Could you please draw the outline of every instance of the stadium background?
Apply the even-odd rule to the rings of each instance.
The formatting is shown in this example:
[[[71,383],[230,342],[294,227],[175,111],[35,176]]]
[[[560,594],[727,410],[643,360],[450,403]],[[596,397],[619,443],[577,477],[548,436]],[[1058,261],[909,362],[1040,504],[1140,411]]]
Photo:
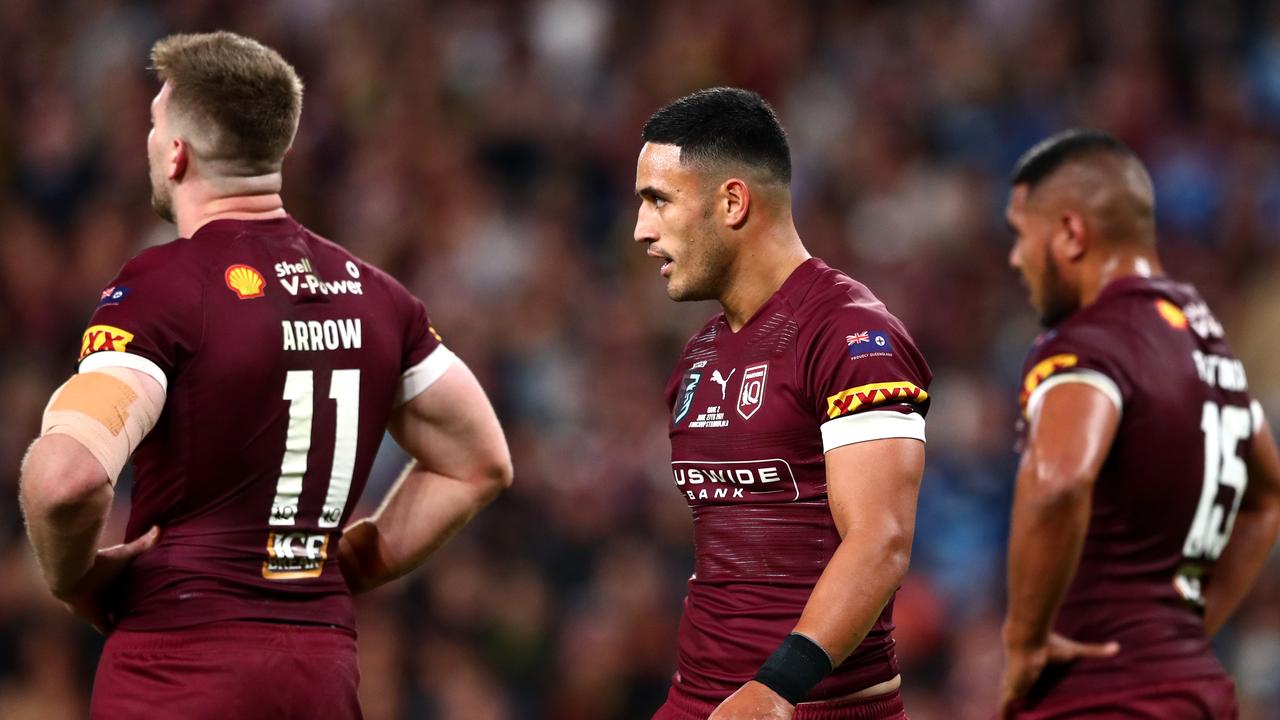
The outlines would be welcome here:
[[[166,32],[229,29],[257,37],[295,62],[307,85],[302,127],[286,167],[286,206],[301,221],[396,275],[428,303],[436,327],[479,374],[503,418],[518,469],[516,486],[416,574],[360,601],[362,692],[367,718],[647,718],[665,692],[684,582],[691,568],[689,512],[669,481],[662,386],[679,347],[714,307],[669,303],[654,264],[630,238],[637,203],[631,191],[641,123],[658,106],[695,88],[728,83],[756,89],[776,104],[793,144],[797,224],[811,251],[870,285],[908,325],[936,372],[929,449],[912,569],[896,608],[908,710],[919,720],[988,717],[998,676],[1004,545],[1015,458],[1011,450],[1019,364],[1037,328],[1006,258],[1010,242],[1001,214],[1012,160],[1041,136],[1074,124],[1105,128],[1128,140],[1150,166],[1157,186],[1162,253],[1171,272],[1198,284],[1224,322],[1272,419],[1280,408],[1280,5],[1206,0],[887,2],[656,1],[639,4],[585,0],[343,3],[336,0],[150,3],[115,0],[6,0],[0,4],[0,580],[0,718],[82,718],[101,641],[46,597],[25,543],[16,498],[19,461],[50,391],[73,371],[81,331],[102,287],[139,248],[173,237],[149,210],[144,140],[155,82],[143,69],[150,44]],[[1280,564],[1274,561],[1216,648],[1240,686],[1246,718],[1280,718]],[[379,498],[400,462],[388,447],[365,494],[365,506]],[[110,532],[121,535],[123,495]]]

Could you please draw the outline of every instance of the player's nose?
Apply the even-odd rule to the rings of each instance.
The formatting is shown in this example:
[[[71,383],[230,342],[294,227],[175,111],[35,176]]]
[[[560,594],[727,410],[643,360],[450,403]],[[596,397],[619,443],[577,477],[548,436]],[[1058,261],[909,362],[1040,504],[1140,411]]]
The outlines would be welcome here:
[[[633,232],[633,239],[637,242],[655,242],[659,239],[655,222],[647,203],[642,202],[638,211],[636,223]]]

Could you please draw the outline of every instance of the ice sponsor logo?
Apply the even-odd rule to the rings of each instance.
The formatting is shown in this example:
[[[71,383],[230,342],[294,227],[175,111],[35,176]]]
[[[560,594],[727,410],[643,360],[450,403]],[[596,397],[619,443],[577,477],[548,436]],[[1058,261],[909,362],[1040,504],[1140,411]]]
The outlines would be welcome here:
[[[881,331],[861,331],[846,336],[846,341],[849,357],[855,359],[866,357],[885,357],[892,356],[893,352],[888,333]]]
[[[262,567],[262,576],[267,579],[278,580],[296,579],[317,577],[322,574],[324,563],[327,558],[328,533],[289,532],[281,533],[268,533],[266,548],[268,557]]]
[[[928,392],[906,380],[869,384],[850,388],[828,397],[828,418],[833,419],[852,413],[863,408],[887,404],[906,403],[919,404],[928,398]]]
[[[767,362],[745,367],[737,405],[737,413],[745,420],[749,420],[762,406],[765,394],[768,366]]]
[[[134,339],[134,334],[110,325],[92,325],[84,332],[79,360],[83,360],[87,356],[94,353],[104,351],[124,352],[130,342]]]
[[[781,458],[737,461],[672,461],[672,471],[676,486],[691,502],[712,501],[790,502],[799,498],[798,485],[789,463]]]
[[[684,376],[680,393],[678,393],[673,422],[677,426],[688,414],[698,385],[703,373],[698,371],[690,370]]]
[[[284,262],[277,263],[274,267],[277,278],[285,290],[295,297],[301,292],[326,295],[341,294],[363,295],[362,282],[356,279],[327,282],[321,279],[316,273],[308,258],[301,258],[296,263]],[[352,261],[347,261],[345,270],[354,278],[359,278],[359,270]]]

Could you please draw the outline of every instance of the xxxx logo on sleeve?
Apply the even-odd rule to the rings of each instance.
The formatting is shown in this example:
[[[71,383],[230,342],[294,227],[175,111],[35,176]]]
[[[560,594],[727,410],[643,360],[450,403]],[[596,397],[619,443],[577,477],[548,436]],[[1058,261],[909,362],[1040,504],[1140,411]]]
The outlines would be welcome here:
[[[928,398],[928,392],[906,380],[869,384],[851,388],[828,397],[828,418],[833,419],[852,413],[862,408],[886,404],[907,402],[917,404]]]
[[[102,351],[124,351],[134,337],[133,333],[108,325],[93,325],[86,330],[82,338],[82,343],[79,360],[83,359],[90,354]]]
[[[1037,387],[1053,374],[1061,370],[1073,367],[1078,363],[1078,357],[1073,354],[1058,354],[1049,357],[1036,364],[1025,377],[1022,390],[1020,394],[1020,405],[1025,410],[1030,397]]]

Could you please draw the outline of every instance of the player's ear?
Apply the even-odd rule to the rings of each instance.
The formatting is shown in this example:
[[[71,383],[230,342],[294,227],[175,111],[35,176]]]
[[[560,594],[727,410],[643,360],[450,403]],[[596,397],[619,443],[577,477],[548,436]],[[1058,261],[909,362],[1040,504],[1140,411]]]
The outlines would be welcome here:
[[[1082,215],[1074,211],[1068,211],[1063,213],[1061,220],[1062,225],[1058,236],[1060,240],[1059,250],[1066,260],[1075,261],[1081,259],[1090,245],[1090,239],[1087,225]]]
[[[739,229],[747,220],[751,199],[750,189],[746,183],[740,179],[730,178],[720,186],[719,203],[724,223],[732,229]]]
[[[174,181],[181,181],[184,177],[188,168],[191,149],[184,139],[176,136],[171,143],[169,157],[167,163],[167,179]]]

